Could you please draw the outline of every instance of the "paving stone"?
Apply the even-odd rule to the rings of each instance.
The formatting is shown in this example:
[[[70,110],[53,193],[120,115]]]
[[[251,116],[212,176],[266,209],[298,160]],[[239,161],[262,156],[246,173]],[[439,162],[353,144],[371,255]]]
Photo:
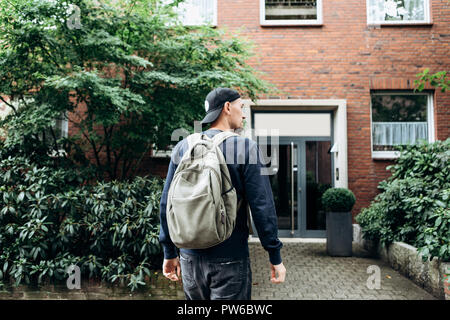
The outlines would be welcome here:
[[[286,282],[278,285],[272,284],[269,279],[270,272],[267,253],[260,244],[249,242],[253,279],[253,283],[259,283],[252,287],[252,299],[286,299],[286,295],[291,299],[305,300],[340,299],[367,300],[423,300],[421,299],[432,300],[436,298],[410,280],[391,268],[381,260],[370,258],[366,252],[358,251],[351,257],[331,257],[326,254],[326,243],[285,243],[281,252],[284,264],[287,270]],[[369,289],[366,284],[371,274],[367,273],[367,268],[373,264],[379,267],[381,272],[380,289]]]

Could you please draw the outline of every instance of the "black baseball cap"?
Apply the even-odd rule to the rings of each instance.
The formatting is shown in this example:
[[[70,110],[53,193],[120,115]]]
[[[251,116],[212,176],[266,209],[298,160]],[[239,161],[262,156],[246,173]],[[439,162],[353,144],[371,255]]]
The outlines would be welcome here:
[[[232,102],[241,97],[240,94],[236,90],[228,88],[216,88],[209,93],[206,97],[205,102],[205,109],[207,114],[201,122],[202,124],[206,124],[214,122],[219,116],[226,101]]]

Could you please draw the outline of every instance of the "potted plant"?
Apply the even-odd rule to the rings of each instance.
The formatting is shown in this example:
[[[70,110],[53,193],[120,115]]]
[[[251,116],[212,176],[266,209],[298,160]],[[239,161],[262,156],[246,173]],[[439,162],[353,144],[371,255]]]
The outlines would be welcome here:
[[[352,256],[352,238],[353,234],[352,229],[352,218],[351,211],[356,199],[352,191],[345,188],[331,188],[326,190],[322,196],[322,203],[326,211],[326,223],[327,245],[327,253],[332,256]]]

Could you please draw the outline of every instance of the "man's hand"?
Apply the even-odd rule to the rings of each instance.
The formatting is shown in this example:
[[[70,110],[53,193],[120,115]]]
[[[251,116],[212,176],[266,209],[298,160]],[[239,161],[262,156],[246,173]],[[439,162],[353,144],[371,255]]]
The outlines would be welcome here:
[[[163,274],[164,276],[172,281],[178,281],[180,278],[181,271],[181,267],[178,256],[177,258],[169,259],[164,259],[163,266],[162,271],[163,269]]]
[[[286,269],[283,264],[284,263],[279,263],[281,264],[275,265],[275,266],[271,264],[271,276],[270,281],[273,283],[281,283],[285,281]]]

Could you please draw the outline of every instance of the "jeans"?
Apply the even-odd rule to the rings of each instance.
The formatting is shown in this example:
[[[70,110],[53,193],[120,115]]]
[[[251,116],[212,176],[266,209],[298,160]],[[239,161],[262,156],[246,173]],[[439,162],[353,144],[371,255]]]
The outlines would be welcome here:
[[[180,259],[182,280],[184,293],[187,300],[251,300],[252,275],[249,257],[243,258],[213,258],[205,256],[188,255],[184,253],[180,253]]]

